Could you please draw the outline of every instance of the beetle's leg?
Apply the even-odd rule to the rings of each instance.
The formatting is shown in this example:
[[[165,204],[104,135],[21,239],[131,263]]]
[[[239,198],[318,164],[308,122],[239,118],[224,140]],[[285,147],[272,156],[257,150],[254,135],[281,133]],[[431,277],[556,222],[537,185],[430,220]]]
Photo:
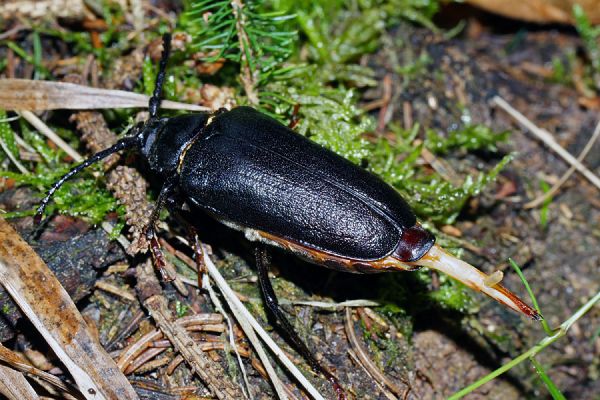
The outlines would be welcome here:
[[[282,328],[297,350],[309,363],[314,370],[320,372],[331,382],[339,400],[346,399],[344,391],[337,378],[320,363],[297,334],[292,326],[283,313],[280,307],[275,293],[268,276],[268,266],[270,262],[270,258],[265,248],[259,245],[256,249],[256,259],[259,281],[265,300],[266,305],[268,309]]]
[[[158,112],[158,108],[160,104],[163,84],[165,76],[166,67],[168,60],[170,52],[171,42],[171,36],[168,32],[163,35],[163,50],[159,64],[159,68],[155,83],[155,85],[152,96],[149,101],[149,110],[150,118],[156,117]]]
[[[198,286],[201,290],[203,276],[206,272],[206,266],[204,262],[204,251],[199,239],[198,234],[196,230],[192,225],[188,225],[188,229],[189,235],[192,240],[192,246],[194,253],[194,259],[196,264],[197,270],[197,278]]]
[[[166,197],[165,206],[169,211],[170,215],[178,221],[187,231],[187,236],[190,241],[194,254],[194,259],[197,269],[198,276],[197,280],[199,288],[202,288],[202,279],[203,275],[206,271],[206,267],[204,261],[204,251],[199,238],[196,227],[192,226],[183,214],[182,206],[185,200],[178,193],[173,196]]]
[[[171,281],[175,278],[169,274],[165,268],[166,264],[164,258],[158,238],[155,231],[155,224],[160,215],[160,212],[164,206],[167,200],[174,192],[176,185],[176,178],[169,178],[163,185],[160,192],[155,206],[145,229],[145,235],[148,242],[155,263],[155,267],[160,273],[164,281]]]
[[[298,116],[300,105],[299,103],[298,103],[294,105],[292,113],[289,124],[288,123],[288,128],[293,129],[297,126],[300,120]]]

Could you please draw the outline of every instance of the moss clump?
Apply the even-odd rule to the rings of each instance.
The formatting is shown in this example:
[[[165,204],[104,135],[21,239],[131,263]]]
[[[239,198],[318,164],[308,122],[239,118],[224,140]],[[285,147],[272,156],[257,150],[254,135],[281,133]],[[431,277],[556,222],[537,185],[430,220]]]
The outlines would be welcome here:
[[[94,224],[102,222],[108,213],[116,212],[120,215],[122,211],[114,198],[107,190],[98,187],[97,179],[88,171],[84,172],[76,179],[68,181],[56,192],[51,203],[46,207],[49,213],[57,212],[73,216],[84,217]],[[20,160],[29,172],[25,173],[8,170],[0,170],[0,177],[11,179],[18,185],[27,185],[39,191],[40,201],[43,194],[48,191],[52,184],[68,171],[73,165],[67,160],[67,156],[62,150],[49,146],[43,138],[35,132],[29,130],[23,122],[20,126],[24,141],[40,155],[39,161]],[[6,143],[11,143],[7,146],[14,155],[19,154],[15,139],[14,132],[9,123],[0,115],[0,137]],[[28,209],[4,213],[4,218],[10,218],[34,215],[35,209]],[[73,141],[75,137],[68,135],[64,139]]]

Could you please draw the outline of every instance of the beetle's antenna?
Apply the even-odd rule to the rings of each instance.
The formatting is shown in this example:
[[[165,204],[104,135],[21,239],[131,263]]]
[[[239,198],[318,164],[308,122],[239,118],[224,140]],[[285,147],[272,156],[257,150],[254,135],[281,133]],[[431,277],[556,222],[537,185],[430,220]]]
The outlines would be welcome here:
[[[47,205],[56,191],[69,179],[87,167],[121,150],[134,146],[138,141],[138,136],[129,136],[120,140],[112,146],[95,154],[77,166],[73,168],[52,185],[46,196],[41,202],[36,212],[34,219],[34,222],[37,226],[41,221],[44,211]]]
[[[166,32],[163,36],[163,50],[160,61],[159,66],[159,70],[156,79],[154,90],[152,96],[149,101],[149,108],[150,118],[156,117],[161,100],[162,89],[164,81],[166,69],[167,64],[170,53],[171,41],[171,34]]]

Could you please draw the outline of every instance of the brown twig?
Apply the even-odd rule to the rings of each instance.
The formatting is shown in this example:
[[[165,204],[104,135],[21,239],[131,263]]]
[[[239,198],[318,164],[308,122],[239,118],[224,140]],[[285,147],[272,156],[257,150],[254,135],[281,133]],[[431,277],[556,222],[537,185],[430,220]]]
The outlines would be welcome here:
[[[31,29],[26,26],[22,24],[18,23],[15,26],[5,31],[0,34],[0,40],[4,40],[9,39],[20,31],[29,29]]]
[[[456,186],[460,186],[462,182],[458,175],[454,170],[448,163],[441,159],[437,157],[430,151],[427,148],[423,147],[421,151],[421,156],[437,173],[441,175],[443,179],[450,182]],[[415,146],[422,144],[422,140],[418,139],[413,142]]]
[[[241,0],[232,0],[231,5],[233,9],[233,13],[236,18],[236,29],[240,48],[241,58],[241,70],[240,78],[249,101],[253,105],[257,105],[259,101],[255,86],[257,78],[255,71],[252,71],[248,58],[248,53],[252,54],[251,44],[245,29],[246,18],[243,12],[242,12],[244,5]]]
[[[379,132],[383,132],[390,119],[392,116],[393,109],[390,106],[390,102],[392,98],[393,92],[393,82],[391,74],[386,74],[383,79],[383,90],[382,105],[379,112],[378,118],[377,131]]]
[[[61,391],[68,393],[77,398],[83,399],[83,397],[75,387],[65,383],[55,376],[32,366],[19,355],[0,344],[0,360],[13,368],[26,374],[32,377],[35,377],[50,384]]]
[[[117,343],[124,339],[133,333],[138,327],[140,321],[144,318],[145,314],[142,310],[138,310],[137,312],[131,319],[123,329],[106,343],[105,347],[108,351],[112,351]]]
[[[138,266],[137,270],[138,282],[137,286],[138,296],[164,335],[170,340],[174,347],[183,357],[196,373],[207,385],[215,396],[220,399],[241,399],[243,395],[239,387],[230,380],[221,365],[209,359],[198,345],[189,335],[184,328],[173,322],[175,319],[168,307],[166,298],[162,295],[159,283],[152,270],[151,264],[147,262]]]
[[[74,122],[78,131],[82,132],[81,139],[91,153],[95,153],[105,149],[116,143],[117,137],[108,127],[102,114],[97,111],[80,111],[73,114],[68,120]],[[113,154],[103,161],[105,169],[109,169],[119,158],[118,154]]]
[[[552,135],[547,131],[538,127],[529,120],[522,114],[515,109],[507,102],[499,96],[495,96],[492,101],[501,108],[549,147],[568,163],[574,167],[595,186],[600,190],[600,178],[586,167],[556,142]]]
[[[153,346],[163,338],[162,333],[158,330],[154,330],[145,334],[136,341],[132,343],[121,352],[117,361],[118,367],[122,370],[126,370],[129,364],[147,349]],[[176,321],[177,324],[189,330],[199,330],[217,332],[221,332],[225,329],[222,323],[223,317],[218,314],[198,314],[181,318]]]
[[[167,347],[153,347],[146,350],[131,363],[127,367],[123,372],[127,375],[131,374],[137,371],[154,358],[158,355],[162,353],[167,350]],[[164,364],[164,365],[168,364],[168,361]],[[143,368],[146,369],[147,367]]]
[[[382,373],[373,362],[362,345],[357,338],[354,329],[352,317],[352,309],[347,306],[345,316],[345,330],[350,343],[360,363],[371,376],[383,386],[388,388],[397,396],[401,396],[404,391]],[[410,386],[405,382],[408,386],[408,390],[410,390]]]
[[[125,289],[119,287],[103,280],[95,281],[95,288],[96,288],[119,297],[128,302],[134,302],[136,299],[134,295]]]
[[[165,371],[167,375],[172,375],[177,367],[184,361],[183,357],[180,355],[178,355],[172,359],[168,365]]]

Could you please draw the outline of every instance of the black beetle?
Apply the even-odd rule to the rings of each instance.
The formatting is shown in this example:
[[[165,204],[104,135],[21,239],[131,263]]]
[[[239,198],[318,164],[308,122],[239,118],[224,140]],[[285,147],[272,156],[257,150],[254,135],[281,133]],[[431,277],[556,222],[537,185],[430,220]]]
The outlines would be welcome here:
[[[164,35],[164,47],[154,92],[149,102],[150,119],[134,127],[133,134],[118,141],[115,145],[92,156],[56,182],[41,203],[36,216],[39,221],[47,204],[56,190],[68,179],[86,167],[122,149],[137,148],[154,172],[164,180],[147,232],[149,239],[154,238],[154,223],[166,201],[177,192],[187,202],[206,211],[225,224],[245,232],[248,239],[282,247],[321,265],[345,271],[363,273],[414,269],[424,265],[440,270],[512,308],[536,319],[540,318],[539,314],[506,289],[475,268],[453,257],[434,244],[434,236],[418,224],[412,210],[398,193],[379,178],[330,151],[312,142],[271,118],[249,107],[163,118],[157,116],[170,46],[170,35]],[[281,312],[267,274],[268,255],[261,246],[256,254],[260,282],[269,309],[273,312],[301,353],[334,383],[340,397],[344,395],[334,376],[323,368],[295,333]]]

